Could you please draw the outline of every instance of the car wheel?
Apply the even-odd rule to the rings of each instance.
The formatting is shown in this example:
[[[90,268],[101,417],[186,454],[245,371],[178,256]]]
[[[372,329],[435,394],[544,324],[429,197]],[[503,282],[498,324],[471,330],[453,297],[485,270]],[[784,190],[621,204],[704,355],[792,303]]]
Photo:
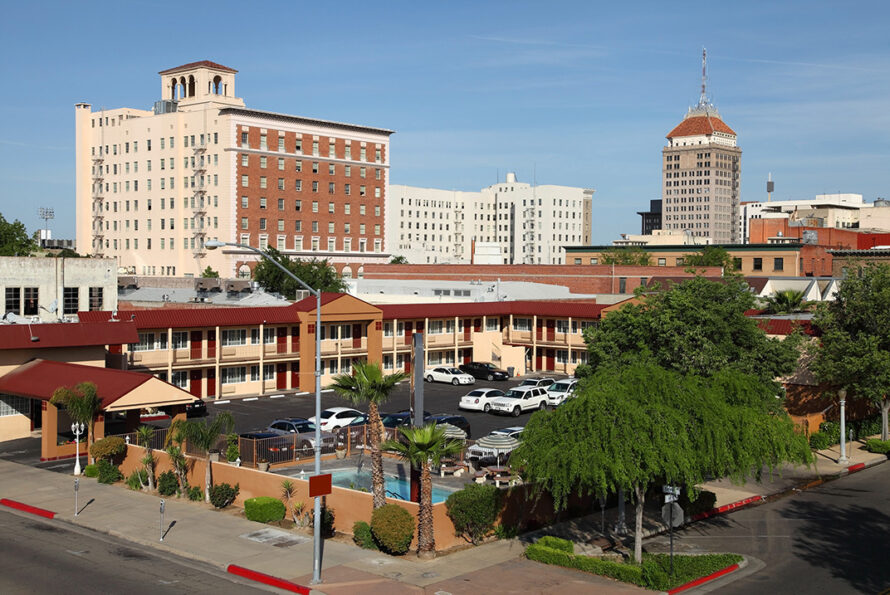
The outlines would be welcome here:
[[[483,412],[485,413],[489,413],[491,409],[491,405],[486,403],[483,408]]]
[[[312,450],[312,446],[310,442],[309,441],[305,441],[301,443],[300,448],[304,453],[307,452],[311,452]]]
[[[488,374],[487,379],[489,381],[493,381],[494,377],[492,374]]]
[[[521,410],[520,406],[516,405],[512,411],[512,416],[517,417],[520,415],[521,411]]]
[[[428,375],[426,378],[426,381],[429,383],[433,382],[433,378],[432,375]]]
[[[547,403],[544,401],[542,401],[539,406],[539,410],[543,410],[547,407]]]
[[[452,381],[452,384],[455,386],[457,386],[459,383],[458,379],[456,378],[455,377]]]

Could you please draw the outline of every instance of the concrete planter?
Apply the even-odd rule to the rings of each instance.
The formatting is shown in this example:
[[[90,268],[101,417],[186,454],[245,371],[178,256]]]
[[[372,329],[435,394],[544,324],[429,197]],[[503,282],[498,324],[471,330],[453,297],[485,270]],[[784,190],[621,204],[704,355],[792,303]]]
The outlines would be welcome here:
[[[262,461],[258,462],[258,469],[263,472],[268,472],[270,467],[270,463],[267,461]]]
[[[335,455],[337,459],[343,459],[346,457],[347,451],[345,448],[339,448],[335,449]]]
[[[220,454],[219,451],[216,451],[212,450],[210,451],[209,452],[209,460],[212,462],[218,462],[220,458]]]

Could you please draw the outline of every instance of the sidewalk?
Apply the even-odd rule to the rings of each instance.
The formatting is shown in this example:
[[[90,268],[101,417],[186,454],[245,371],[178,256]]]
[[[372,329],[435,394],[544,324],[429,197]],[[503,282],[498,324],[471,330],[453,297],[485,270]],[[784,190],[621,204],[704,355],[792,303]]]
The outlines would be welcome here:
[[[58,521],[71,523],[223,569],[232,564],[308,586],[312,571],[312,539],[307,535],[266,526],[233,515],[177,499],[166,499],[164,541],[160,542],[159,498],[122,487],[98,484],[94,479],[81,478],[79,496],[80,515],[74,517],[73,477],[0,459],[0,497],[53,511]],[[588,542],[599,534],[601,518],[599,513],[560,523],[541,532],[523,535],[520,539],[495,541],[424,562],[409,558],[395,558],[342,543],[325,541],[322,576],[324,581],[316,592],[334,595],[356,592],[396,595],[403,593],[474,593],[498,590],[502,592],[583,593],[595,588],[604,593],[630,593],[644,590],[584,573],[530,562],[521,557],[526,543],[542,533],[565,536],[581,543]],[[720,479],[702,486],[716,493],[718,508],[754,498],[758,500],[797,487],[846,474],[850,470],[885,462],[886,456],[869,454],[854,442],[848,465],[837,465],[837,448],[819,452],[814,469],[784,469],[782,475],[760,484],[733,485]],[[644,517],[644,528],[648,536],[665,530],[654,506]],[[617,510],[606,510],[606,528],[615,523]],[[627,506],[627,522],[632,522],[632,506]]]

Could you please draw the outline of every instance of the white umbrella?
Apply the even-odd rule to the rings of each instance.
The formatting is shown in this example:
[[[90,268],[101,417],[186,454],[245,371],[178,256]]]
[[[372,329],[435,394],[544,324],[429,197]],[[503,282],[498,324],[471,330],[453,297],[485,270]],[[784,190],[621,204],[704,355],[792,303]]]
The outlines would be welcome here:
[[[437,424],[437,429],[444,430],[444,437],[449,438],[463,440],[467,439],[467,433],[462,429],[452,424],[448,423]]]
[[[497,434],[491,434],[483,437],[476,441],[476,444],[484,448],[488,448],[494,450],[499,464],[500,464],[500,454],[510,452],[519,446],[520,442],[515,438],[510,436]]]

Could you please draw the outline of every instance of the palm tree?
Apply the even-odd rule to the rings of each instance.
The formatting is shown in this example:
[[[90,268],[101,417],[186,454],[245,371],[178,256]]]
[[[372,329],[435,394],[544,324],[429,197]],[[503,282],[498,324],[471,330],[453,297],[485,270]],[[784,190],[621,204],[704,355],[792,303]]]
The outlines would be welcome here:
[[[205,452],[205,502],[210,503],[210,490],[212,482],[210,450],[217,446],[220,436],[231,432],[234,426],[234,419],[230,412],[222,412],[211,421],[205,419],[201,421],[177,419],[170,428],[171,433],[175,434],[174,441],[180,442],[184,441],[189,443],[195,448]]]
[[[767,312],[774,314],[784,314],[796,312],[805,309],[805,302],[803,292],[789,289],[778,292],[772,297],[767,298]]]
[[[149,492],[154,490],[154,483],[155,465],[156,461],[152,452],[151,442],[154,435],[155,430],[152,426],[142,425],[136,431],[137,437],[137,441],[145,450],[145,455],[141,461],[146,472]]]
[[[388,375],[384,375],[379,364],[364,362],[353,362],[353,375],[338,375],[333,378],[333,383],[330,387],[338,394],[356,405],[368,404],[369,446],[371,454],[373,509],[379,508],[385,504],[385,488],[382,457],[380,446],[382,439],[383,429],[379,414],[379,405],[387,401],[391,392],[400,381],[408,377],[400,372]]]
[[[443,430],[432,423],[423,427],[415,428],[399,428],[404,440],[388,440],[381,446],[385,450],[394,452],[411,465],[421,471],[420,499],[418,515],[418,555],[422,558],[431,558],[435,556],[435,549],[433,519],[431,469],[439,466],[442,457],[455,455],[462,450],[463,444],[459,441],[446,438]]]
[[[72,389],[64,386],[55,390],[51,399],[51,404],[64,406],[72,422],[83,424],[87,427],[87,450],[88,454],[93,441],[95,418],[102,409],[101,400],[98,396],[96,384],[89,382],[84,382],[77,385]],[[91,455],[89,461],[93,464],[94,460]]]

